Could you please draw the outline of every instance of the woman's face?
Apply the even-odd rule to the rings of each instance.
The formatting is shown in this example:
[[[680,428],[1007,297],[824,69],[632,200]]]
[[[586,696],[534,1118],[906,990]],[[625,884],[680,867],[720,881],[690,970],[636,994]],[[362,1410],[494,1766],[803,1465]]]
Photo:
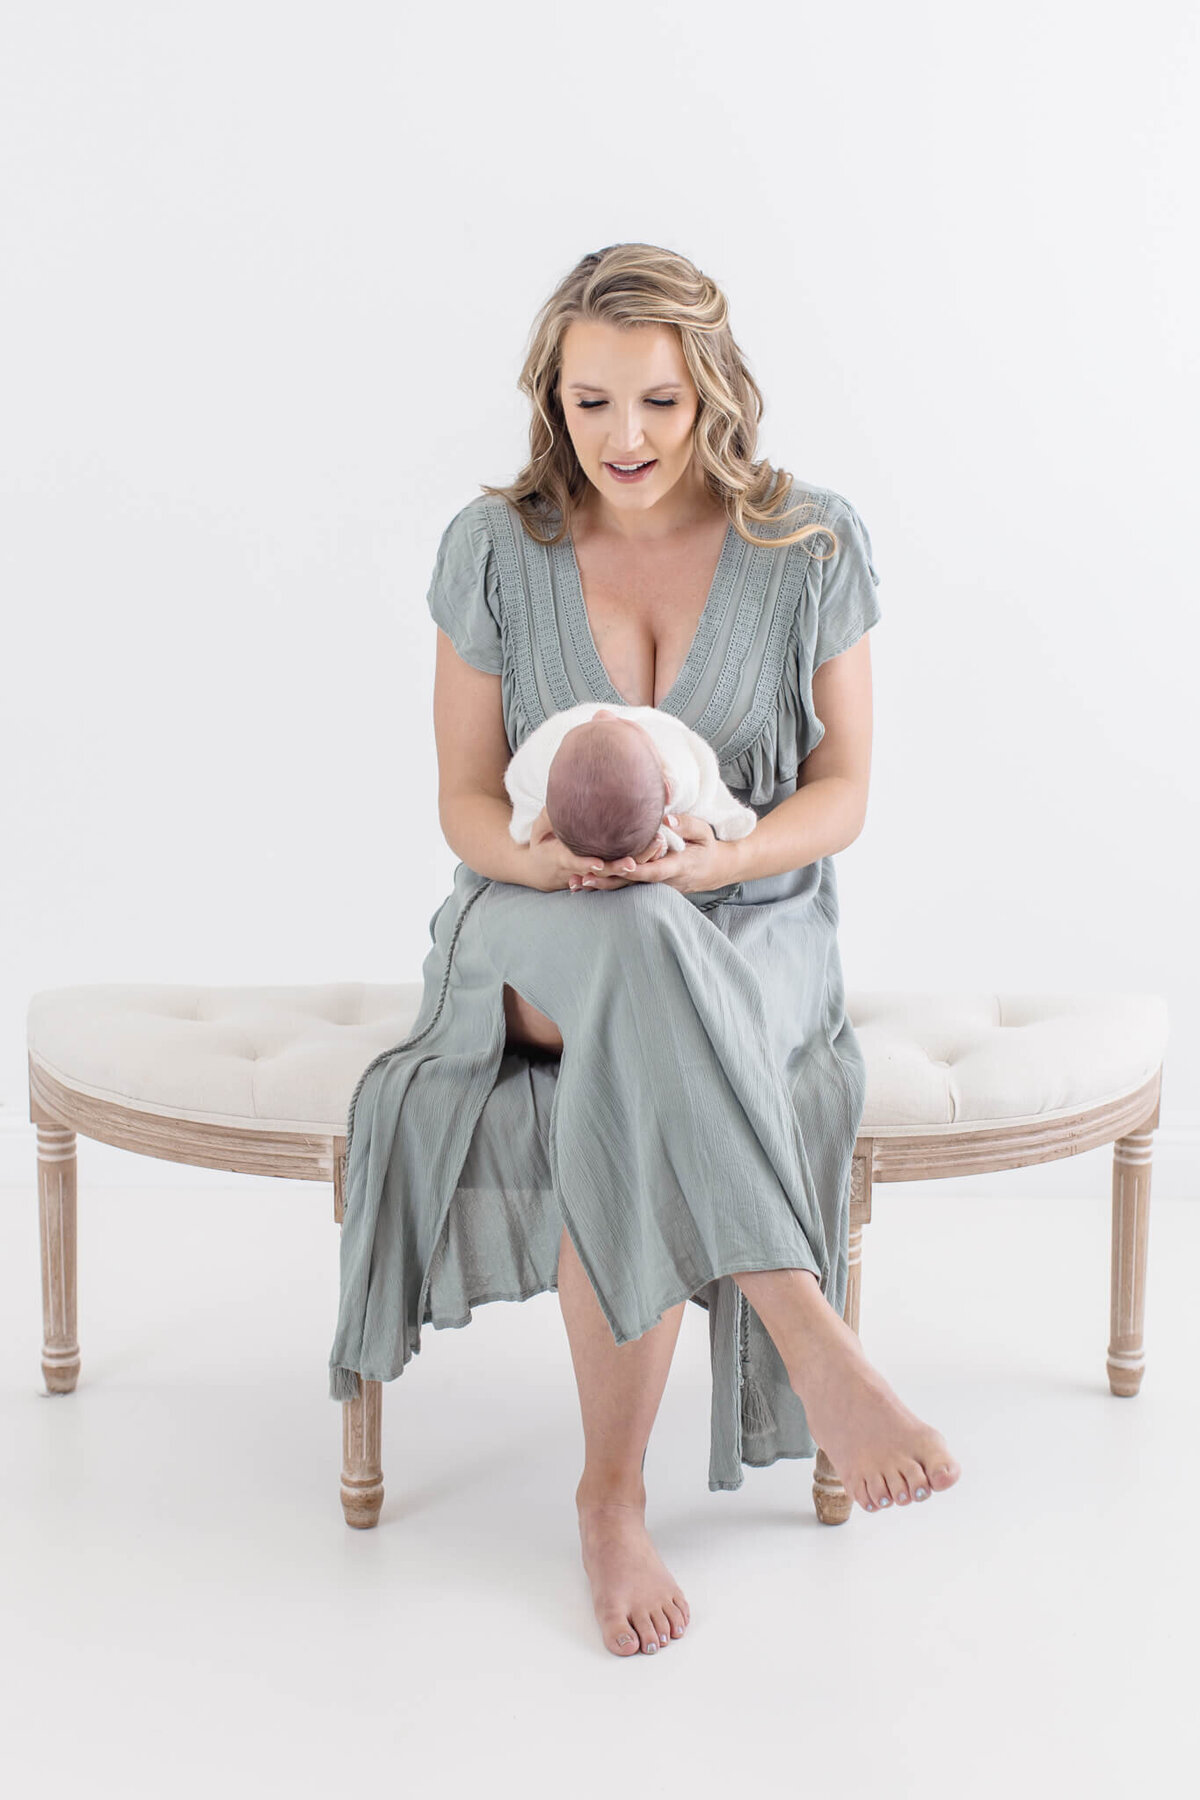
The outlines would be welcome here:
[[[575,320],[563,335],[559,390],[568,431],[583,471],[609,505],[625,510],[645,510],[662,500],[683,476],[692,459],[691,432],[699,401],[675,332],[662,324],[620,328],[603,321]],[[622,480],[609,465],[651,461],[653,465],[636,479]]]

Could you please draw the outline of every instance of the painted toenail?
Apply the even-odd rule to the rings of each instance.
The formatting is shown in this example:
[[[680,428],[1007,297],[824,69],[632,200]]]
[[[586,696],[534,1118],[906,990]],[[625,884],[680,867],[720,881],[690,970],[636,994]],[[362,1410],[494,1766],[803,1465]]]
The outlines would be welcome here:
[[[646,1653],[652,1654],[656,1652],[658,1645],[652,1641],[646,1645]]]
[[[630,1641],[628,1634],[622,1634],[617,1641],[619,1646],[623,1646]]]
[[[660,1639],[660,1645],[666,1645],[669,1641],[667,1635],[662,1635]]]
[[[867,1511],[871,1511],[875,1510],[874,1503],[868,1501],[866,1508]]]
[[[898,1503],[905,1504],[909,1502],[909,1497],[906,1492],[898,1497]]]
[[[884,1496],[881,1500],[879,1504],[882,1507],[886,1507],[891,1504],[890,1497]]]
[[[927,1496],[927,1491],[922,1487],[916,1490],[915,1497],[919,1500],[924,1500]]]

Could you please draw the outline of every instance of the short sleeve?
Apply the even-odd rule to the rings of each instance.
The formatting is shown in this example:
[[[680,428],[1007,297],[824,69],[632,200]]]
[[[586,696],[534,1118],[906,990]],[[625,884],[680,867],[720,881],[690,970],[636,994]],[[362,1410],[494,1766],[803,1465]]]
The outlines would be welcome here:
[[[818,572],[819,592],[817,633],[813,668],[851,647],[882,615],[875,591],[880,579],[873,565],[871,541],[866,527],[854,507],[839,494],[832,494],[826,522],[837,538],[837,549],[823,560],[813,559],[811,567]]]
[[[503,669],[501,618],[497,573],[488,525],[482,506],[475,500],[461,509],[452,519],[441,536],[427,597],[428,608],[437,625],[447,633],[461,658],[483,672],[501,674]]]

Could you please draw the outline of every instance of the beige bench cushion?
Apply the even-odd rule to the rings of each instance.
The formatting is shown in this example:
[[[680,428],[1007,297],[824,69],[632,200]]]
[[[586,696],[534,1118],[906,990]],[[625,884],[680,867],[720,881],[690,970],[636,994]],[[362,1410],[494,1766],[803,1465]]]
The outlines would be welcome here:
[[[215,1124],[344,1135],[349,1102],[359,1077],[374,1056],[408,1036],[419,1009],[423,987],[417,982],[389,986],[356,983],[287,987],[96,984],[41,991],[32,996],[26,1017],[29,1054],[54,1078],[73,1090],[149,1113]],[[859,1134],[885,1136],[979,1128],[1069,1114],[1135,1090],[1162,1064],[1168,1033],[1167,1002],[1159,995],[1135,993],[976,995],[881,991],[849,994],[847,1004],[868,1068],[867,1102]]]

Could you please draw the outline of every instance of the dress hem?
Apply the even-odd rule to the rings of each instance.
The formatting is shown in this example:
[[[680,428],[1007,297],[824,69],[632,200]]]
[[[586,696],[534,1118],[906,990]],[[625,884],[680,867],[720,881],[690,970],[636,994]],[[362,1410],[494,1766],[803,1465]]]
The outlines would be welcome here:
[[[693,1300],[708,1313],[707,1304],[698,1299],[699,1290],[724,1277],[740,1274],[796,1269],[814,1274],[824,1295],[820,1269],[795,1262],[791,1248],[776,1253],[764,1252],[767,1260],[752,1266],[717,1270],[700,1280],[696,1287],[665,1301],[657,1315],[631,1336],[620,1338],[613,1332],[614,1341],[618,1347],[637,1340],[661,1323],[666,1313],[682,1302]],[[350,1377],[357,1375],[360,1379],[385,1383],[399,1379],[413,1356],[420,1353],[419,1331],[408,1346],[400,1369],[390,1375],[374,1375],[346,1364],[329,1364],[329,1398],[342,1402],[355,1398],[356,1394],[343,1392],[342,1388],[350,1386]],[[422,1319],[422,1329],[461,1329],[472,1322],[474,1308],[497,1302],[519,1302],[557,1291],[557,1282],[525,1292],[503,1293],[472,1298],[466,1318],[438,1321],[430,1317]]]

